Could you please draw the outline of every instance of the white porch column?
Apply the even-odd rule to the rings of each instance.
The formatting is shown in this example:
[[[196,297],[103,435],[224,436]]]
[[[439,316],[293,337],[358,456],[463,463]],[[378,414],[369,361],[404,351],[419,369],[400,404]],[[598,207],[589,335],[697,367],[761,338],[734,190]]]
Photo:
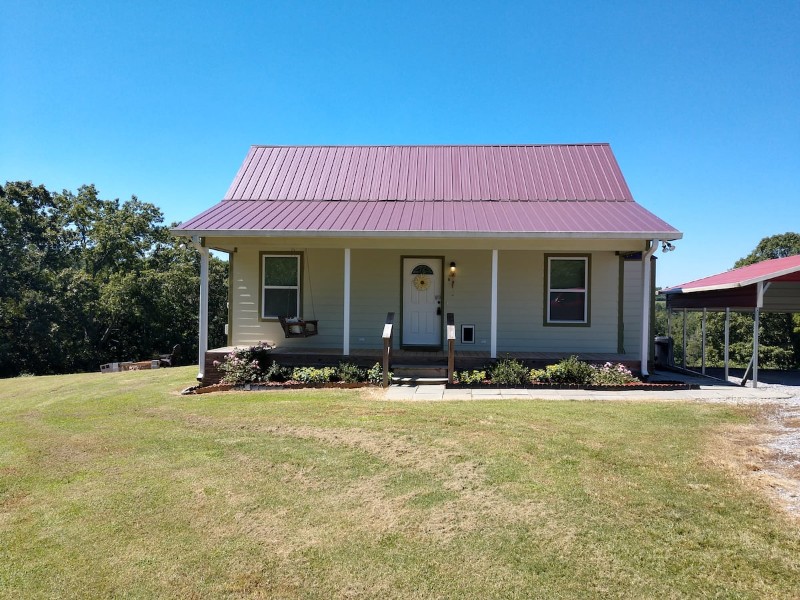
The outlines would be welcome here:
[[[651,240],[649,249],[643,253],[643,294],[641,352],[641,363],[640,370],[643,378],[648,378],[648,367],[649,351],[651,342],[650,337],[650,318],[651,298],[652,292],[650,283],[651,277],[651,258],[655,252],[658,246],[658,240]]]
[[[199,371],[197,377],[198,380],[202,380],[204,376],[205,357],[208,347],[208,293],[209,283],[208,279],[209,265],[209,250],[198,243],[198,249],[200,253],[200,284],[199,307],[199,338],[198,357]]]
[[[351,248],[345,248],[344,253],[344,274],[343,329],[343,355],[348,356],[350,352],[350,314],[351,310],[350,306],[351,302]]]
[[[497,358],[497,316],[498,294],[498,250],[493,248],[492,253],[491,286],[491,311],[490,342],[490,358]]]

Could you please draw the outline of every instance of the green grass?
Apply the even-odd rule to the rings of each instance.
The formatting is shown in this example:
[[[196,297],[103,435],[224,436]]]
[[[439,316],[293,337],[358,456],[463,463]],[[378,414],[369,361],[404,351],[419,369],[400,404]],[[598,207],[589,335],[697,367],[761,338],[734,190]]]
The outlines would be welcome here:
[[[175,392],[191,383],[193,368],[141,372],[28,378],[0,381],[0,597],[151,597],[410,598],[653,597],[790,598],[800,591],[800,534],[761,497],[714,467],[702,456],[712,434],[721,427],[746,422],[752,416],[735,408],[685,403],[641,403],[493,401],[414,403],[378,402],[357,391],[234,393],[181,397]]]

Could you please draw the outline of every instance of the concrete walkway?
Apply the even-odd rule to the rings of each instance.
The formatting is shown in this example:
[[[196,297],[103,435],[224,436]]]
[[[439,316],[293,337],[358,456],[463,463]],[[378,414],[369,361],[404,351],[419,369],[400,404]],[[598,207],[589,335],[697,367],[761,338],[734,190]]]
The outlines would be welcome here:
[[[656,372],[651,380],[686,381],[700,385],[699,390],[663,391],[612,391],[533,389],[446,389],[444,385],[400,386],[390,386],[384,393],[386,400],[403,401],[450,401],[514,399],[575,400],[671,401],[680,400],[743,404],[782,404],[800,406],[800,386],[764,385],[758,388],[742,387],[706,378],[678,375],[674,373],[660,373]]]
[[[385,399],[390,400],[423,401],[462,400],[532,399],[561,400],[694,400],[698,401],[756,403],[799,403],[800,399],[797,393],[767,388],[746,388],[711,386],[703,386],[698,390],[668,391],[607,391],[585,390],[521,389],[446,389],[444,385],[426,385],[422,386],[392,386],[385,391]]]

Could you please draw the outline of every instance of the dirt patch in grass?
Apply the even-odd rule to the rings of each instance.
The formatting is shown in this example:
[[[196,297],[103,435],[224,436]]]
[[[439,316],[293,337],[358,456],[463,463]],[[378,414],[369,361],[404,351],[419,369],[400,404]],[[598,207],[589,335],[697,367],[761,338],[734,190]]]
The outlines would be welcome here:
[[[800,409],[794,407],[772,406],[764,409],[753,423],[747,425],[727,426],[712,439],[709,448],[709,458],[713,464],[722,466],[735,474],[748,485],[767,495],[773,503],[784,511],[793,519],[800,522]]]
[[[266,435],[314,441],[327,445],[363,452],[385,464],[387,468],[376,474],[362,476],[344,488],[328,490],[319,500],[337,511],[343,506],[352,506],[360,516],[354,527],[381,535],[399,529],[408,534],[445,540],[457,535],[476,531],[494,522],[509,523],[545,519],[550,509],[542,503],[529,500],[513,500],[505,496],[499,488],[489,484],[484,464],[474,460],[464,460],[465,451],[450,440],[443,439],[441,444],[420,438],[401,430],[371,431],[353,427],[331,428],[310,426],[274,425],[259,424],[251,419],[216,419],[189,413],[183,418],[189,426],[202,428],[222,426],[233,435]],[[392,490],[393,481],[403,472],[425,473],[438,489],[420,496],[419,492],[399,493]],[[324,489],[325,485],[311,471],[295,471],[285,473],[284,481],[309,491]],[[272,518],[264,516],[255,520],[267,539],[271,538],[276,530]],[[425,505],[424,518],[420,518],[419,505]],[[232,438],[225,438],[229,444]]]

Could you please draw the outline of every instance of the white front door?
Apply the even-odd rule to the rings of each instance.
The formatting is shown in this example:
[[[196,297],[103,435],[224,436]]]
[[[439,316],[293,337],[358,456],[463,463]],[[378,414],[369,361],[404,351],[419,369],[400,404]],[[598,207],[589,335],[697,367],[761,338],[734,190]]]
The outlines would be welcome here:
[[[437,346],[441,344],[441,315],[442,311],[441,300],[441,284],[442,258],[403,258],[403,336],[402,341],[403,345]]]

